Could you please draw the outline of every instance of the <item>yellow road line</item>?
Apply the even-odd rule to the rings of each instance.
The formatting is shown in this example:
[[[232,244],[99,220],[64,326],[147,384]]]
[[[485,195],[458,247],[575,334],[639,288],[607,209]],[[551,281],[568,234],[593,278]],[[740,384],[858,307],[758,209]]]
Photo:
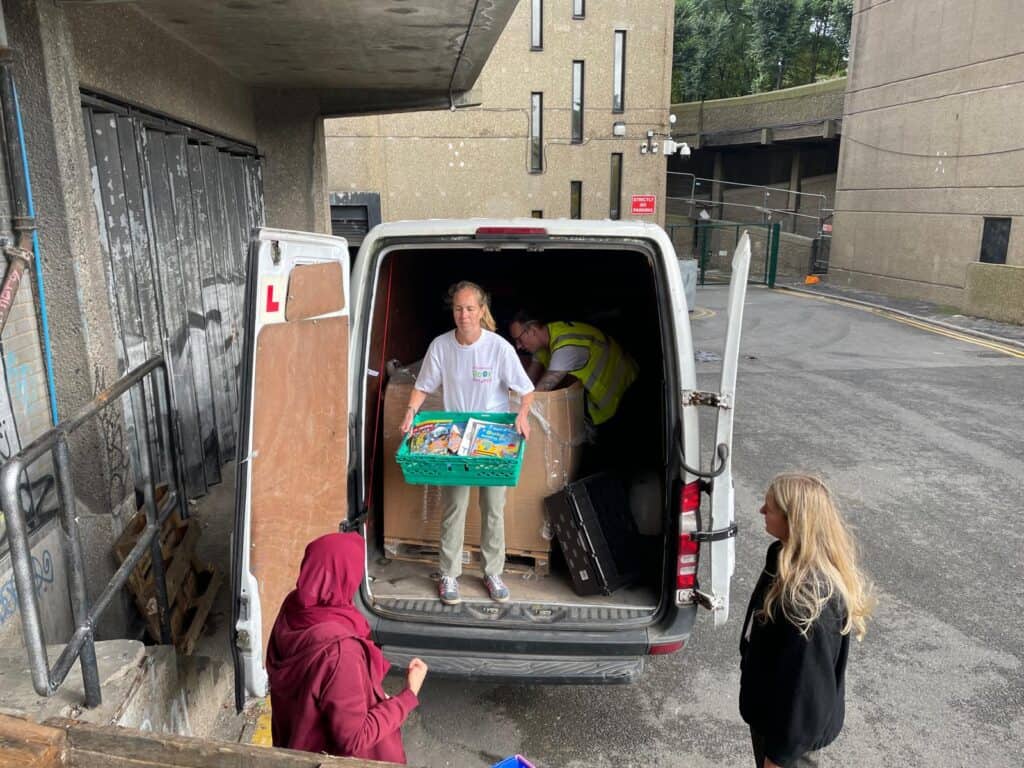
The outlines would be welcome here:
[[[929,332],[989,349],[1019,359],[1024,359],[1024,351],[998,342],[959,332],[912,318],[887,310],[831,297],[818,295],[800,291],[787,291],[789,294],[845,306],[861,310]]]
[[[272,721],[270,700],[268,696],[261,708],[251,740],[251,743],[258,746],[273,747],[272,728]]]

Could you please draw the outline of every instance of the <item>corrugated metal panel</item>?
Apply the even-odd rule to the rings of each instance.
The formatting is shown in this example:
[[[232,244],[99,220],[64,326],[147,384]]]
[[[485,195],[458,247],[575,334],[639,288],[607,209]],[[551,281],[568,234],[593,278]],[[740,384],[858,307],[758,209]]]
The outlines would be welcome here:
[[[234,457],[240,357],[245,254],[252,228],[263,223],[261,171],[258,156],[241,154],[238,145],[217,142],[220,147],[195,141],[196,132],[165,120],[153,121],[122,107],[108,109],[90,97],[83,111],[101,241],[108,258],[111,296],[120,343],[120,364],[125,371],[160,349],[166,358],[171,376],[171,397],[188,494],[197,497],[221,479],[220,465]],[[134,458],[138,459],[138,439],[146,439],[159,451],[161,426],[153,416],[149,391],[145,399],[125,405]],[[148,423],[140,423],[135,416],[148,411]]]

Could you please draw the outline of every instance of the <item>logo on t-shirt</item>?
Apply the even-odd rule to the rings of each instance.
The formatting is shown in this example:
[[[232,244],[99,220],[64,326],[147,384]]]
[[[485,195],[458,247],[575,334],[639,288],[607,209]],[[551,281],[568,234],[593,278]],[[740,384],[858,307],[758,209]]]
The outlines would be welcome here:
[[[478,366],[474,365],[472,369],[472,378],[475,383],[485,384],[490,382],[493,377],[493,372],[491,367]]]

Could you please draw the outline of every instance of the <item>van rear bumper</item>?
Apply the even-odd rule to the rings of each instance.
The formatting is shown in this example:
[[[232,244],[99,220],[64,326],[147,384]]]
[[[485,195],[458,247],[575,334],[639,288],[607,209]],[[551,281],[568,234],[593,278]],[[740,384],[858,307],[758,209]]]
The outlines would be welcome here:
[[[636,680],[644,669],[644,658],[655,645],[687,641],[695,623],[696,607],[674,608],[664,622],[647,627],[599,631],[540,629],[516,629],[480,626],[457,626],[372,617],[373,637],[396,668],[406,667],[411,658],[419,656],[437,675],[494,681],[558,683],[629,683]]]
[[[552,655],[494,654],[465,654],[447,651],[421,651],[385,645],[382,651],[395,668],[406,668],[412,658],[417,656],[427,663],[431,675],[489,682],[557,684],[628,684],[638,680],[644,668],[644,657],[572,657]]]

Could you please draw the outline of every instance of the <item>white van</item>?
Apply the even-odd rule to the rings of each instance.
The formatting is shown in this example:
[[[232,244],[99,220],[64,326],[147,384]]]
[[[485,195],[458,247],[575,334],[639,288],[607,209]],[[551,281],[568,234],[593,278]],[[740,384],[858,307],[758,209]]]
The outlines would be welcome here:
[[[661,227],[635,222],[521,219],[396,222],[375,227],[361,245],[350,279],[348,246],[342,238],[267,229],[257,232],[249,253],[232,578],[236,700],[266,694],[265,654],[270,630],[283,597],[293,588],[306,543],[320,535],[341,529],[360,531],[366,540],[367,577],[357,598],[377,641],[397,668],[416,655],[428,662],[432,674],[526,682],[615,683],[636,680],[646,655],[679,651],[691,633],[700,605],[711,610],[717,625],[727,620],[735,534],[731,454],[733,401],[750,243],[744,235],[734,257],[721,385],[716,393],[698,391],[689,317],[675,251]],[[408,364],[422,357],[431,339],[452,327],[451,313],[441,304],[447,286],[465,278],[487,288],[500,324],[523,304],[546,311],[549,319],[590,321],[617,339],[639,363],[651,456],[640,502],[655,525],[642,582],[608,595],[575,596],[554,542],[550,568],[523,579],[507,578],[513,598],[502,605],[464,592],[461,605],[443,606],[436,595],[436,561],[397,564],[384,544],[383,474],[395,455],[382,449],[383,399],[390,360]],[[698,409],[716,413],[715,443],[701,451]],[[697,583],[700,555],[710,557],[709,583]]]

